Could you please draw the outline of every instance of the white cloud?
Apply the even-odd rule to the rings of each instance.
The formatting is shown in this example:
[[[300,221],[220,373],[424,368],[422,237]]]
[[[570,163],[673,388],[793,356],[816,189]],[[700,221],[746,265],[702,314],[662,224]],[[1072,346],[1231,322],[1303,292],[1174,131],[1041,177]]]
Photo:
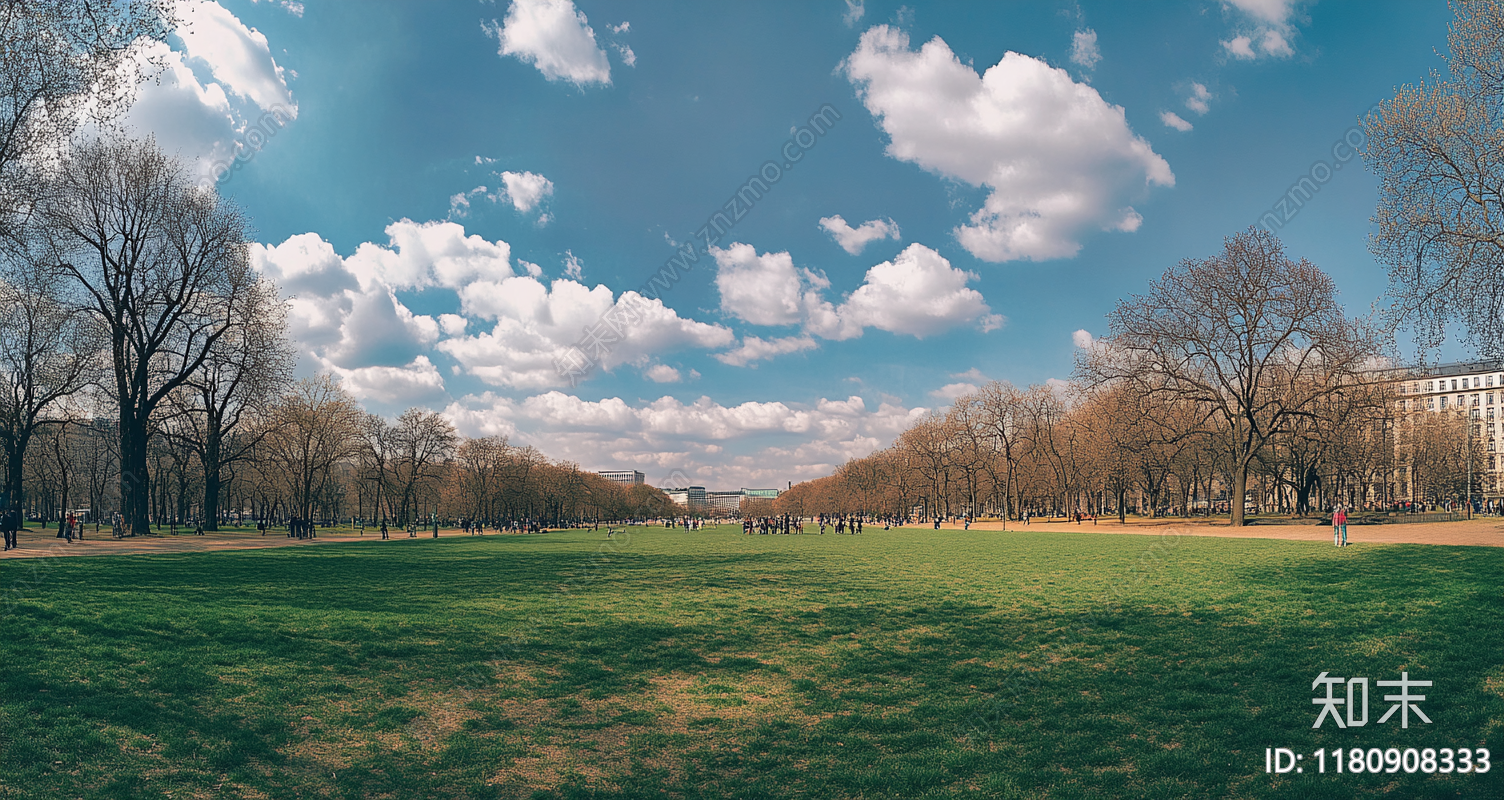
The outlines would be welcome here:
[[[608,24],[607,28],[611,33],[619,35],[630,32],[630,21],[624,21],[617,25],[612,25]]]
[[[177,6],[183,24],[175,30],[189,57],[202,60],[209,66],[215,80],[233,93],[248,99],[262,109],[284,108],[295,118],[296,106],[285,80],[284,71],[273,59],[266,36],[247,26],[217,2],[183,2]]]
[[[343,370],[352,382],[384,372],[354,373],[368,367],[401,368],[428,376],[429,369],[414,367],[415,359],[437,351],[449,355],[465,371],[497,386],[548,388],[569,383],[555,365],[610,311],[631,322],[600,362],[607,371],[624,364],[646,365],[658,353],[687,348],[720,350],[736,342],[730,329],[683,318],[662,303],[628,291],[617,297],[605,286],[590,288],[567,278],[544,284],[535,265],[520,262],[524,275],[510,267],[510,245],[467,234],[454,222],[415,223],[404,219],[387,226],[388,244],[363,243],[348,258],[341,258],[330,244],[312,232],[291,237],[279,245],[252,245],[254,266],[279,284],[289,299],[289,331],[309,363]],[[400,289],[451,289],[462,313],[435,317],[412,313],[395,294]],[[488,329],[470,325],[477,320],[492,322]]]
[[[442,377],[427,357],[420,355],[407,365],[397,367],[389,366],[375,366],[356,369],[343,369],[329,362],[324,362],[325,369],[340,380],[344,388],[359,400],[367,400],[392,406],[409,406],[446,400],[447,395]]]
[[[605,53],[597,44],[594,32],[585,15],[577,10],[572,0],[513,0],[503,24],[484,26],[486,31],[498,39],[500,56],[512,56],[534,66],[550,81],[565,80],[581,87],[593,84],[609,85],[611,81],[609,64]]]
[[[179,8],[182,24],[174,31],[181,45],[178,51],[159,41],[141,44],[120,66],[123,81],[135,84],[130,106],[115,124],[135,137],[154,136],[163,150],[186,161],[201,182],[212,183],[234,164],[238,155],[243,161],[267,145],[269,140],[297,116],[298,108],[287,85],[284,71],[272,58],[266,36],[246,26],[219,4],[211,2],[184,2]],[[95,127],[86,124],[82,135],[94,135]]]
[[[1173,112],[1167,111],[1163,111],[1160,115],[1161,121],[1167,126],[1182,132],[1187,132],[1193,129],[1192,124]]]
[[[656,364],[644,371],[643,376],[649,380],[658,383],[677,383],[681,381],[682,377],[679,370],[671,366],[664,364]]]
[[[734,243],[727,248],[710,250],[718,265],[716,283],[721,295],[721,310],[729,315],[755,325],[774,326],[801,324],[806,333],[835,341],[859,337],[867,327],[923,338],[961,325],[976,324],[984,333],[1002,326],[1003,317],[993,314],[980,293],[966,285],[977,275],[955,268],[937,252],[921,244],[912,244],[892,260],[869,268],[861,285],[837,305],[822,296],[831,283],[822,273],[796,268],[789,252],[758,254],[750,244]],[[813,347],[812,341],[797,337],[770,341],[748,336],[739,350],[717,356],[724,362],[739,365],[774,355]]]
[[[583,281],[583,266],[582,261],[569,250],[566,251],[565,268],[564,273],[565,277],[575,281]]]
[[[1209,101],[1213,98],[1213,94],[1201,83],[1191,82],[1189,90],[1189,95],[1185,101],[1185,107],[1199,115],[1205,115],[1209,110]]]
[[[475,281],[458,291],[466,315],[496,321],[491,331],[441,341],[436,348],[456,359],[467,372],[490,384],[518,388],[544,388],[568,385],[569,379],[558,367],[589,328],[594,330],[609,311],[633,321],[612,341],[602,343],[603,352],[592,353],[607,372],[625,364],[645,365],[653,355],[687,348],[720,349],[735,341],[730,329],[684,318],[657,299],[648,299],[630,290],[615,298],[611,290],[601,284],[592,289],[571,280],[559,279],[546,286],[536,278],[519,276],[500,281]]]
[[[865,13],[865,4],[864,0],[845,0],[846,9],[842,16],[843,21],[847,27],[854,27],[856,23],[862,19]]]
[[[1226,6],[1237,9],[1242,18],[1235,36],[1220,43],[1228,54],[1239,60],[1252,60],[1262,57],[1289,58],[1295,51],[1289,40],[1296,35],[1295,22],[1301,17],[1299,8],[1306,0],[1224,0]]]
[[[617,43],[613,43],[612,47],[616,50],[624,65],[628,67],[635,67],[636,59],[635,53],[628,44]]]
[[[965,395],[975,393],[979,387],[974,384],[966,382],[958,382],[945,385],[928,393],[931,396],[948,402]]]
[[[530,172],[517,172],[505,171],[498,174],[504,184],[503,193],[516,210],[522,213],[529,213],[545,199],[552,196],[555,184],[544,176]]]
[[[1072,333],[1072,341],[1075,347],[1083,349],[1091,348],[1094,344],[1095,340],[1092,334],[1084,329],[1078,329]]]
[[[813,349],[817,346],[813,338],[804,335],[765,340],[759,337],[749,335],[744,337],[741,346],[728,352],[715,354],[715,358],[723,363],[734,366],[746,366],[754,362],[772,358],[779,355]]]
[[[839,246],[851,255],[858,255],[870,241],[886,239],[901,240],[901,235],[897,224],[891,219],[878,219],[866,221],[854,229],[839,214],[819,219],[819,226],[832,235]]]
[[[471,206],[471,199],[476,196],[484,196],[487,190],[487,186],[481,185],[471,190],[454,194],[450,198],[450,209],[448,219],[461,219],[468,216]]]
[[[1074,82],[1065,71],[1011,51],[982,75],[959,60],[938,36],[913,52],[906,34],[886,25],[869,29],[841,67],[889,138],[888,154],[948,178],[991,189],[982,209],[955,232],[963,247],[980,259],[997,262],[1020,259],[1040,260],[1072,256],[1080,250],[1080,236],[1093,230],[1132,231],[1141,219],[1130,203],[1150,186],[1172,186],[1175,180],[1168,164],[1128,127],[1123,109],[1106,103],[1092,86]]]
[[[518,401],[488,393],[463,397],[443,412],[464,435],[506,434],[516,443],[535,444],[553,457],[575,461],[590,469],[635,468],[648,473],[649,483],[661,483],[672,471],[691,476],[693,482],[715,488],[771,486],[828,474],[835,466],[851,458],[864,456],[887,444],[929,410],[884,401],[873,411],[860,396],[819,400],[812,405],[756,401],[727,406],[703,396],[689,404],[668,396],[634,405],[614,396],[592,401],[553,390]]]
[[[983,383],[989,380],[978,368],[973,367],[963,372],[949,374],[953,378],[960,378],[973,383]]]
[[[1074,32],[1072,44],[1071,61],[1087,69],[1093,69],[1102,58],[1097,43],[1097,34],[1092,28]]]
[[[915,242],[891,260],[868,269],[863,283],[840,306],[830,309],[828,303],[807,325],[811,331],[826,338],[842,339],[860,335],[862,328],[871,327],[895,333],[926,337],[960,325],[975,324],[984,333],[1001,327],[1004,320],[1000,315],[993,314],[980,293],[965,285],[977,275],[953,267],[938,252]]]

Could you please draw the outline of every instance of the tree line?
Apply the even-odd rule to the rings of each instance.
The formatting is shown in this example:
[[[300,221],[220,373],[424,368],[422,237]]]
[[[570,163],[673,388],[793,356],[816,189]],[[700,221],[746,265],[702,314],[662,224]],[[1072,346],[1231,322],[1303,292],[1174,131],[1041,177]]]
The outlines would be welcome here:
[[[846,463],[828,477],[797,485],[777,501],[782,514],[855,513],[909,517],[1045,514],[1147,515],[1225,513],[1240,526],[1248,508],[1303,515],[1338,502],[1357,508],[1392,508],[1407,500],[1436,503],[1459,499],[1468,491],[1469,459],[1475,496],[1485,488],[1483,436],[1469,434],[1464,414],[1426,411],[1408,399],[1407,372],[1393,368],[1382,338],[1364,320],[1346,316],[1329,277],[1307,261],[1290,259],[1272,233],[1251,229],[1228,238],[1220,254],[1171,266],[1145,293],[1122,300],[1108,318],[1110,334],[1081,349],[1071,381],[1020,389],[1006,382],[991,382],[932,413],[902,433],[891,447]]]

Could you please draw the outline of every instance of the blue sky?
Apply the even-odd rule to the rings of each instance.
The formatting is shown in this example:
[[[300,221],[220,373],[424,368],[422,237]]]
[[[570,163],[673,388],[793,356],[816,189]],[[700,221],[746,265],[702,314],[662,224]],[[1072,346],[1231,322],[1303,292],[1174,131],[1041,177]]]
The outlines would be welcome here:
[[[1105,329],[1104,314],[1179,259],[1213,254],[1226,236],[1255,223],[1346,136],[1367,107],[1443,65],[1448,11],[1442,3],[1255,0],[1151,4],[1077,3],[650,3],[549,0],[438,3],[225,1],[185,5],[184,25],[125,122],[176,152],[248,211],[257,231],[256,262],[288,295],[303,374],[329,370],[373,411],[390,414],[416,404],[445,412],[466,435],[501,434],[591,469],[638,468],[658,483],[674,471],[713,488],[776,485],[811,477],[886,444],[913,420],[987,378],[1023,385],[1068,377],[1075,347]],[[1367,313],[1387,282],[1366,248],[1376,182],[1356,158],[1341,165],[1278,231],[1291,255],[1308,258],[1334,276],[1352,313]],[[718,210],[824,108],[840,116],[674,286],[655,301],[631,295]],[[637,320],[588,378],[575,382],[555,367],[599,316],[619,304]],[[289,120],[265,136],[254,128],[270,108]]]

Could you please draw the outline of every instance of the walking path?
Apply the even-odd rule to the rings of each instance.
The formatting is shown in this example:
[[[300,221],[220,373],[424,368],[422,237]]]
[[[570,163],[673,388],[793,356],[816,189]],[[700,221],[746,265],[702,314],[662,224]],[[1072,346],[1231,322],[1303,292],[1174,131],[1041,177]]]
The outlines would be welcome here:
[[[1013,521],[1006,523],[1007,530],[1149,535],[1173,534],[1233,538],[1251,538],[1330,542],[1333,538],[1331,525],[1282,525],[1260,524],[1233,529],[1227,523],[1175,520],[1129,520],[1125,525],[1112,518],[1100,519],[1095,525],[1088,519],[1078,524],[1062,521],[1046,522],[1035,519],[1029,527]],[[1439,545],[1504,546],[1504,517],[1482,517],[1469,521],[1425,523],[1389,523],[1377,525],[1348,525],[1348,543],[1405,543]],[[972,525],[973,530],[1001,531],[1005,527],[1000,522],[979,522]],[[943,523],[942,530],[962,529],[961,524]]]
[[[165,534],[114,540],[106,527],[96,535],[90,526],[83,541],[68,542],[56,538],[56,528],[23,530],[19,538],[20,548],[0,554],[0,558],[32,558],[56,556],[84,556],[130,554],[177,553],[256,549],[295,546],[313,546],[346,542],[381,541],[379,529],[368,528],[363,537],[350,533],[327,533],[321,530],[315,539],[293,539],[286,536],[285,530],[269,531],[264,537],[255,532],[206,532],[202,537],[189,532],[176,535]],[[409,538],[405,531],[391,530],[389,542],[432,540],[432,528],[419,532],[417,537]],[[441,538],[469,535],[458,529],[440,529]],[[486,536],[499,535],[491,530]]]
[[[18,549],[0,554],[0,559],[198,552],[326,545],[347,542],[380,541],[379,530],[368,529],[364,535],[320,532],[317,539],[288,539],[283,531],[268,532],[264,537],[254,532],[231,532],[150,536],[113,540],[107,531],[86,531],[86,539],[69,544],[55,537],[55,528],[22,530]],[[1122,525],[1115,519],[1101,519],[1095,524],[1036,520],[1029,527],[1010,520],[1006,531],[1148,535],[1176,534],[1180,535],[1332,542],[1330,525],[1256,525],[1235,529],[1224,523],[1191,522],[1180,520],[1131,520]],[[1373,543],[1484,546],[1504,546],[1504,518],[1490,517],[1458,522],[1349,525],[1349,544]],[[425,541],[432,538],[431,529],[411,539],[404,532],[392,531],[389,543]],[[1003,522],[973,523],[972,530],[1003,532]],[[441,538],[469,536],[459,529],[441,529]],[[961,523],[943,523],[942,531],[962,530]],[[907,530],[934,532],[931,525],[911,526]],[[486,536],[518,535],[488,532]]]

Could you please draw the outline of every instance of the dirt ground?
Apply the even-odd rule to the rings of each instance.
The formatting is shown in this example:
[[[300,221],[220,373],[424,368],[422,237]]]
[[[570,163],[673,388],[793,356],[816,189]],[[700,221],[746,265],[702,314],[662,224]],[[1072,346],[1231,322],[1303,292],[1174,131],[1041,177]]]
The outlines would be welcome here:
[[[1332,542],[1332,529],[1328,524],[1282,525],[1260,524],[1232,529],[1226,521],[1146,520],[1129,520],[1125,525],[1112,518],[1098,520],[1095,525],[1089,520],[1083,520],[1079,526],[1073,522],[1046,522],[1035,520],[1028,527],[1012,520],[1005,525],[1008,531],[1019,530],[1151,535],[1170,534],[1235,538],[1258,538]],[[1406,543],[1439,545],[1504,546],[1504,517],[1481,517],[1470,521],[1425,523],[1390,523],[1375,525],[1348,525],[1348,544],[1375,543]],[[973,530],[1003,531],[1005,524],[997,522],[979,522],[972,525]],[[958,529],[963,525],[944,523],[941,530]]]
[[[379,540],[379,532],[369,530],[363,535],[321,533],[313,540],[288,539],[284,532],[270,532],[264,537],[252,532],[165,535],[113,540],[106,529],[95,535],[91,525],[83,540],[70,544],[55,538],[56,528],[22,530],[18,549],[0,554],[0,559],[128,554],[173,553],[330,545],[345,542]],[[1148,535],[1172,534],[1237,538],[1257,538],[1331,542],[1332,534],[1329,525],[1275,525],[1261,524],[1235,529],[1222,522],[1171,520],[1131,520],[1122,525],[1114,518],[1082,523],[1033,521],[1029,527],[1010,521],[1005,530]],[[1349,544],[1382,543],[1483,546],[1504,546],[1504,518],[1486,517],[1470,521],[1430,523],[1399,523],[1376,525],[1349,525]],[[431,538],[431,531],[415,538],[393,531],[388,544],[394,546],[401,542],[416,542]],[[1002,532],[1006,527],[1000,521],[974,523],[971,529]],[[457,529],[441,530],[441,538],[468,535]],[[963,526],[958,523],[944,523],[941,530],[960,530]],[[915,526],[914,530],[933,530],[928,526]]]
[[[285,531],[269,531],[264,537],[254,532],[232,532],[210,533],[198,536],[191,533],[165,534],[116,540],[111,537],[109,529],[104,527],[96,534],[92,525],[86,527],[84,540],[71,543],[56,538],[56,528],[22,530],[19,536],[19,548],[0,554],[0,558],[35,558],[39,557],[198,552],[294,546],[317,546],[347,542],[380,540],[379,530],[368,529],[363,536],[349,533],[332,534],[320,531],[316,539],[301,540],[288,538]],[[392,531],[388,544],[419,541],[433,538],[431,529],[411,539],[405,532]],[[441,538],[469,535],[457,529],[440,529]],[[488,536],[511,535],[488,532]]]

